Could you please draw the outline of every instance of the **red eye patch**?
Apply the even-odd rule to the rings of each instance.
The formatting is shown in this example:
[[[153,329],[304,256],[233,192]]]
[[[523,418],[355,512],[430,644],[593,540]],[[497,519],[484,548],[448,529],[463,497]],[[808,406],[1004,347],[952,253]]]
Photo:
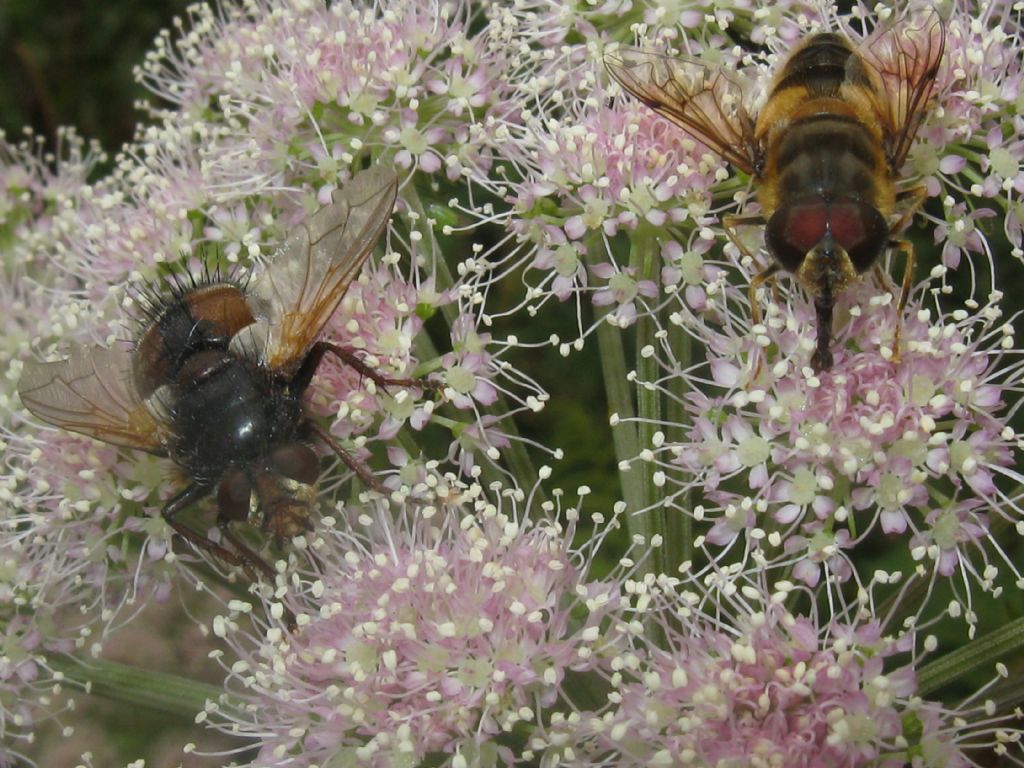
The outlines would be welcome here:
[[[828,203],[818,195],[804,201],[780,208],[772,216],[766,229],[766,243],[773,256],[789,271],[796,271],[808,253],[821,243],[826,234],[830,232],[836,245],[847,253],[858,274],[870,268],[883,250],[890,234],[884,219],[877,209],[859,200],[847,199]]]

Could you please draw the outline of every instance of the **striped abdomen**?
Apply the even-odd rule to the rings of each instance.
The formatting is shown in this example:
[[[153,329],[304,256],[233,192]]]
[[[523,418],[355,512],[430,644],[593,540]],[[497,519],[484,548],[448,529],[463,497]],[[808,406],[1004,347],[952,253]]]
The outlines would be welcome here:
[[[818,195],[827,200],[836,197],[852,197],[871,205],[885,217],[891,213],[894,202],[894,179],[884,151],[883,128],[877,111],[882,104],[881,85],[846,39],[832,33],[822,33],[811,38],[792,54],[772,85],[771,93],[757,120],[755,134],[765,153],[758,194],[766,216],[787,203],[807,195]]]

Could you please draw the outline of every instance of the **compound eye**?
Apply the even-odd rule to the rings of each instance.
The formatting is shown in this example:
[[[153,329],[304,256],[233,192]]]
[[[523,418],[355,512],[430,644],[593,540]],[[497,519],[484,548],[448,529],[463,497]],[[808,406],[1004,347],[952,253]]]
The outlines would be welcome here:
[[[315,485],[320,475],[320,461],[316,453],[307,445],[300,443],[292,443],[275,449],[272,453],[270,458],[271,468],[280,475],[307,485]]]
[[[836,241],[846,252],[857,273],[864,273],[873,266],[882,253],[889,239],[890,233],[885,219],[877,209],[861,201],[850,201],[834,205],[831,214],[831,227]]]
[[[217,499],[219,512],[222,517],[234,521],[243,521],[247,519],[250,511],[250,503],[252,487],[247,473],[243,470],[233,470],[225,475],[218,486]]]
[[[791,272],[797,272],[808,253],[822,240],[826,233],[829,217],[828,207],[825,201],[784,206],[775,211],[769,220],[765,232],[765,239],[767,248],[773,257],[786,269]]]

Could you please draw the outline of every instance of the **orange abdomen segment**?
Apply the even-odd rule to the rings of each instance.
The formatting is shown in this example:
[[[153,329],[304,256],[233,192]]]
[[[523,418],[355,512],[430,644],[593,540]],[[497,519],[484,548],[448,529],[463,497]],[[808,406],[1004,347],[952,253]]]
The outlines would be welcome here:
[[[171,383],[186,360],[194,353],[206,349],[226,349],[231,338],[255,320],[242,289],[231,283],[214,283],[199,286],[173,295],[163,306],[154,308],[154,320],[141,335],[137,343],[134,356],[134,384],[142,398],[149,397],[158,387]]]

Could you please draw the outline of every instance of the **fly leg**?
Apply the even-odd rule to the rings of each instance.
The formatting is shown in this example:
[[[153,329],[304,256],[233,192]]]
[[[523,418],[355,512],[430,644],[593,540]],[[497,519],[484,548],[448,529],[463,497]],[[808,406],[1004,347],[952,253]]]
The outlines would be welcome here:
[[[354,457],[339,444],[329,432],[317,424],[311,423],[310,427],[320,438],[341,460],[351,471],[355,473],[366,486],[382,494],[387,494],[388,490],[372,473],[366,465]]]
[[[746,246],[738,235],[738,228],[742,226],[764,226],[766,221],[762,214],[753,214],[749,215],[731,215],[723,217],[722,226],[726,235],[745,258],[750,260],[759,271],[750,281],[749,292],[752,326],[763,324],[761,310],[757,297],[757,290],[764,282],[770,282],[774,300],[778,305],[781,301],[775,276],[781,267],[774,262],[762,268],[758,258]],[[758,351],[750,381],[756,381],[760,376],[764,362],[763,356]]]
[[[194,503],[206,497],[213,491],[213,487],[192,483],[181,492],[168,501],[162,511],[162,516],[175,532],[179,536],[195,549],[205,552],[231,566],[240,567],[252,583],[259,583],[261,572],[272,584],[276,575],[273,569],[254,552],[236,537],[227,527],[228,519],[218,516],[217,524],[225,538],[237,551],[232,551],[199,532],[175,519],[176,515]],[[285,608],[285,620],[290,631],[294,631],[296,627],[294,615]]]
[[[722,216],[722,227],[725,231],[725,235],[744,257],[750,259],[763,275],[770,267],[772,262],[767,266],[762,266],[757,254],[751,253],[750,249],[739,239],[738,226],[763,226],[767,223],[764,216],[759,213],[753,213],[745,216]],[[778,283],[773,279],[771,283],[771,294],[776,304],[782,304],[782,298],[778,291]],[[779,270],[776,268],[769,277]]]
[[[186,508],[209,495],[214,488],[193,483],[167,502],[162,511],[163,518],[179,536],[195,549],[205,552],[232,566],[242,567],[251,579],[254,575],[244,560],[235,553],[215,542],[199,532],[175,519],[176,515]]]
[[[221,514],[218,518],[217,525],[222,535],[236,550],[247,574],[252,582],[259,582],[252,569],[260,571],[271,586],[275,585],[277,573],[270,565],[239,538],[230,528],[230,520]],[[284,611],[283,617],[289,632],[295,633],[297,626],[295,615],[290,609],[282,606]]]
[[[230,530],[230,520],[218,516],[217,525],[222,535],[236,550],[237,556],[250,579],[254,581],[259,581],[257,571],[272,584],[276,577],[276,571],[262,558],[249,547]]]
[[[753,326],[761,325],[763,321],[757,295],[758,288],[767,281],[774,281],[774,276],[781,268],[779,264],[773,263],[758,274],[750,281],[749,290],[749,299],[751,310],[751,321]],[[755,381],[760,375],[764,361],[763,356],[759,350],[756,354],[758,358],[750,381]]]
[[[385,497],[392,491],[384,486],[376,476],[372,474],[368,466],[352,455],[341,446],[327,430],[315,423],[310,423],[309,427],[341,460],[367,487]],[[429,506],[434,502],[411,495],[407,500],[422,506]]]
[[[423,389],[434,389],[438,387],[437,383],[419,379],[387,377],[364,362],[355,350],[325,341],[318,341],[312,347],[303,362],[293,382],[292,388],[300,392],[304,391],[311,381],[324,356],[330,352],[361,375],[373,381],[384,390],[389,386],[412,387]]]
[[[739,227],[746,226],[764,226],[767,222],[761,214],[751,214],[749,215],[727,215],[722,218],[722,226],[725,233],[731,242],[735,245],[742,255],[756,262],[757,260],[755,256],[746,246],[739,237],[737,231]]]
[[[900,293],[898,298],[893,343],[892,362],[899,363],[901,355],[901,335],[903,314],[908,301],[910,291],[913,283],[915,259],[915,250],[912,243],[908,240],[890,241],[890,247],[895,251],[903,252],[905,259],[905,264]]]
[[[909,225],[913,217],[922,206],[927,196],[927,188],[923,185],[919,185],[902,191],[897,196],[897,203],[904,208],[900,218],[890,228],[890,234],[898,234]]]
[[[901,337],[903,312],[906,306],[913,281],[915,261],[915,251],[912,243],[905,239],[891,239],[888,245],[892,250],[902,252],[906,259],[898,302],[894,333],[892,360],[896,363],[900,362],[901,350]],[[927,188],[921,184],[898,193],[898,202],[904,208],[901,216],[890,228],[890,234],[897,234],[907,227],[927,197]],[[895,296],[895,287],[890,279],[887,283]],[[876,274],[881,271],[876,268]]]
[[[392,386],[426,389],[439,389],[441,385],[437,382],[427,381],[420,379],[388,377],[364,362],[355,350],[325,341],[318,341],[313,345],[302,364],[292,383],[292,387],[298,394],[305,390],[326,354],[330,353],[363,376],[371,380],[382,389]],[[359,479],[369,488],[383,494],[387,494],[388,490],[372,473],[367,466],[354,457],[340,445],[328,431],[314,423],[309,426]]]

